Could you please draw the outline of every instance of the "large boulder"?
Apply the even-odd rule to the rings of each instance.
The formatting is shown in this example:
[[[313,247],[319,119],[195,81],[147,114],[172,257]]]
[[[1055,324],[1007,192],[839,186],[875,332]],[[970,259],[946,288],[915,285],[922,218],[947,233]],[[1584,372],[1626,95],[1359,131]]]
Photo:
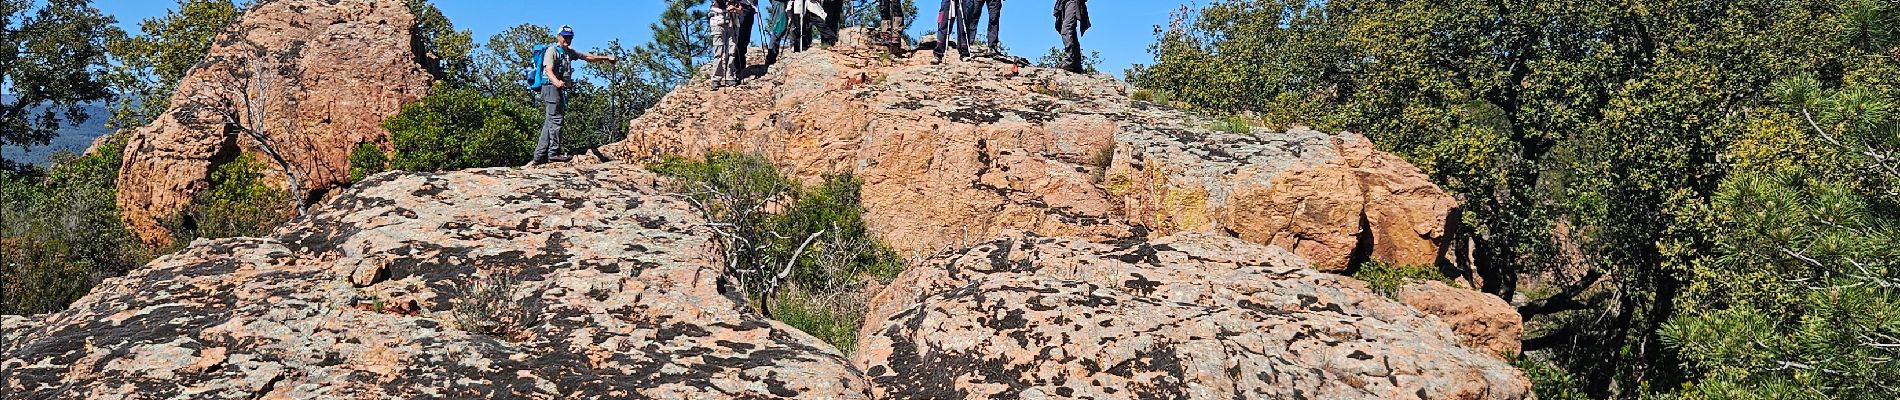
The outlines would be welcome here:
[[[1283,245],[1330,271],[1346,270],[1354,261],[1375,260],[1411,265],[1435,265],[1450,238],[1447,225],[1456,203],[1415,168],[1354,135],[1307,131],[1228,133],[1210,129],[1212,119],[1130,99],[1125,85],[1106,75],[1086,75],[980,60],[929,66],[927,54],[893,58],[858,48],[842,46],[791,55],[738,88],[716,89],[701,83],[685,84],[632,123],[627,141],[602,148],[611,159],[644,159],[675,153],[693,156],[716,150],[759,152],[808,180],[834,172],[851,172],[863,178],[867,222],[893,246],[909,254],[924,254],[1024,232],[1104,241],[1152,233],[1223,232],[1258,243]]]
[[[1117,136],[1121,144],[1105,177],[1105,189],[1123,204],[1126,215],[1160,234],[1217,229],[1252,242],[1281,246],[1310,260],[1317,268],[1340,273],[1370,259],[1403,266],[1435,266],[1442,260],[1455,226],[1457,202],[1436,186],[1417,168],[1391,154],[1378,151],[1365,137],[1354,134],[1328,135],[1301,127],[1284,132],[1162,131],[1134,132]]]
[[[608,166],[557,170],[490,169],[438,174],[390,173],[372,177],[316,211],[311,218],[279,229],[272,237],[203,240],[121,278],[109,279],[64,312],[34,317],[0,316],[0,365],[8,398],[791,398],[865,398],[869,386],[834,348],[808,335],[757,315],[719,280],[722,263],[687,204],[657,191],[654,176],[630,167]]]
[[[1524,399],[1532,396],[1527,378],[1504,361],[1464,346],[1446,323],[1371,292],[1365,283],[1311,269],[1301,258],[1276,247],[1263,246],[1228,237],[1190,234],[1148,242],[1092,243],[1071,238],[1025,238],[1000,240],[941,255],[906,271],[874,299],[854,357],[880,398],[1157,398],[1182,399],[1279,398],[1350,399],[1424,398],[1431,399]]]
[[[281,169],[250,136],[239,133],[235,126],[251,126],[265,133],[274,149],[296,170],[308,201],[319,199],[348,179],[347,155],[361,143],[386,144],[389,136],[379,125],[403,105],[426,95],[433,79],[420,62],[414,39],[415,18],[403,0],[277,0],[256,2],[212,44],[207,59],[182,78],[168,110],[152,123],[133,132],[126,146],[118,182],[118,205],[129,228],[148,244],[165,244],[171,235],[160,223],[184,210],[194,196],[207,189],[209,172],[241,153],[250,153],[274,171]],[[282,175],[267,172],[267,178],[284,187]]]

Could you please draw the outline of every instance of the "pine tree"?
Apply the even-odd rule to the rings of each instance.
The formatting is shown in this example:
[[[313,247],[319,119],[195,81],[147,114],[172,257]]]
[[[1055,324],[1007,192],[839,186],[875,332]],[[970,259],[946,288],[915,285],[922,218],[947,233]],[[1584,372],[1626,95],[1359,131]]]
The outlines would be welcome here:
[[[702,7],[707,0],[669,0],[667,7],[656,22],[650,25],[654,34],[652,41],[634,49],[635,59],[651,74],[650,82],[665,90],[669,90],[690,80],[710,56],[711,46],[707,24],[708,14]]]

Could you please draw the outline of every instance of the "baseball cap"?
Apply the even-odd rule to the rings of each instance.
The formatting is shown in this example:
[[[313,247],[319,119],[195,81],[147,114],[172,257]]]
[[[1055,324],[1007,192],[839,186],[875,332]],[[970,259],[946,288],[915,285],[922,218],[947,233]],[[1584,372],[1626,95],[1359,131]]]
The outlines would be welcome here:
[[[562,25],[557,32],[559,36],[567,37],[571,37],[575,36],[574,29],[567,25]]]

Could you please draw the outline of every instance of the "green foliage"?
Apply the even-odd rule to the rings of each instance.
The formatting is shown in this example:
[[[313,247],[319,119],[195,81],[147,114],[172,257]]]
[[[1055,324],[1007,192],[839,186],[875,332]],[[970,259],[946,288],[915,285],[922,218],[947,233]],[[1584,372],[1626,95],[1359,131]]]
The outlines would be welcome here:
[[[877,27],[882,23],[882,16],[879,8],[879,3],[885,0],[851,0],[844,24],[848,26]],[[915,0],[902,0],[901,11],[903,18],[900,25],[901,30],[907,31],[916,21],[918,14]]]
[[[107,49],[116,65],[105,75],[113,90],[122,95],[113,107],[113,115],[109,125],[117,129],[125,129],[145,125],[156,119],[170,104],[170,98],[178,83],[190,69],[203,60],[214,40],[243,10],[229,0],[178,0],[176,8],[162,16],[140,21],[138,36],[118,36],[107,42]]]
[[[707,26],[708,15],[704,7],[706,0],[666,0],[667,7],[652,25],[653,40],[634,49],[635,57],[628,59],[643,66],[650,75],[649,81],[664,91],[668,91],[690,80],[711,55],[711,37]]]
[[[1427,266],[1398,266],[1376,261],[1369,261],[1360,265],[1352,271],[1348,275],[1365,282],[1373,288],[1375,292],[1388,297],[1394,297],[1401,288],[1409,281],[1425,281],[1434,280],[1451,284],[1456,284],[1435,268]]]
[[[121,276],[150,258],[144,247],[123,227],[114,193],[124,141],[115,141],[101,147],[97,153],[81,156],[64,153],[55,155],[52,169],[43,172],[0,169],[0,246],[0,314],[36,314],[62,310],[105,278]]]
[[[389,164],[392,169],[414,171],[435,171],[521,165],[529,161],[541,120],[539,111],[502,98],[485,96],[473,90],[452,88],[439,84],[431,94],[415,103],[405,105],[401,112],[384,122],[383,127],[390,132],[393,150]]]
[[[1891,372],[1833,368],[1841,373],[1803,381],[1795,367],[1732,376],[1752,363],[1731,362],[1695,343],[1707,330],[1667,346],[1661,333],[1666,322],[1746,317],[1746,308],[1773,318],[1757,334],[1799,338],[1819,287],[1841,286],[1844,276],[1888,274],[1871,260],[1896,259],[1894,248],[1881,242],[1896,197],[1888,164],[1897,135],[1880,100],[1894,98],[1898,80],[1895,2],[1873,0],[1672,0],[1645,2],[1338,0],[1324,2],[1228,0],[1177,13],[1175,23],[1156,31],[1155,64],[1132,68],[1127,78],[1141,89],[1173,94],[1184,106],[1218,114],[1259,114],[1270,127],[1297,124],[1365,133],[1383,148],[1411,161],[1461,200],[1470,258],[1457,264],[1484,277],[1485,291],[1513,299],[1521,277],[1544,279],[1572,266],[1585,269],[1584,279],[1558,280],[1557,296],[1529,315],[1537,333],[1525,345],[1571,373],[1576,389],[1593,397],[1640,397],[1692,383],[1714,395],[1791,387],[1825,397],[1893,397],[1865,374],[1893,377]],[[1837,356],[1867,365],[1883,359],[1846,348],[1788,346],[1759,350],[1778,361]],[[1778,99],[1770,85],[1786,76],[1814,76],[1810,83],[1777,85],[1830,88],[1802,101]],[[1862,322],[1834,320],[1840,332],[1865,332]],[[1858,295],[1862,304],[1887,304],[1883,292]],[[1810,257],[1825,268],[1773,250],[1785,247]]]
[[[242,154],[232,161],[221,164],[213,170],[209,180],[210,188],[194,198],[192,203],[179,215],[165,222],[166,228],[174,234],[173,243],[184,244],[198,238],[257,237],[267,236],[275,227],[289,220],[294,215],[290,195],[284,190],[270,186],[264,179],[270,168],[249,154]]]
[[[861,181],[849,175],[826,175],[818,185],[809,188],[778,172],[770,162],[759,156],[715,151],[700,161],[670,156],[648,168],[672,179],[673,187],[707,217],[726,256],[728,276],[746,289],[748,295],[766,314],[795,325],[849,352],[855,329],[867,307],[863,289],[866,281],[890,279],[903,269],[897,254],[877,240],[865,226],[859,196]]]
[[[389,161],[386,153],[379,147],[372,143],[364,143],[354,148],[348,159],[349,165],[350,182],[357,182],[367,177],[387,170]]]
[[[460,86],[473,81],[474,69],[472,54],[475,48],[471,30],[457,30],[449,19],[437,8],[427,0],[404,0],[416,19],[416,31],[420,61],[439,79]]]
[[[1208,129],[1216,131],[1240,134],[1246,134],[1251,133],[1254,123],[1246,118],[1237,116],[1232,116],[1219,119],[1209,124]]]
[[[1066,51],[1062,48],[1058,46],[1056,47],[1051,47],[1049,51],[1035,61],[1036,66],[1047,68],[1060,68],[1065,61]],[[1093,74],[1099,72],[1097,66],[1103,62],[1099,51],[1091,51],[1082,58],[1083,69],[1088,73]]]
[[[1538,400],[1588,400],[1589,397],[1577,391],[1573,379],[1568,372],[1550,363],[1537,360],[1529,356],[1520,354],[1511,357],[1510,361],[1513,366],[1523,371],[1532,384],[1533,390]]]
[[[1736,171],[1724,178],[1703,219],[1713,236],[1713,256],[1697,260],[1680,303],[1684,314],[1670,321],[1661,334],[1682,355],[1685,366],[1703,379],[1682,393],[1685,398],[1806,398],[1885,399],[1900,396],[1900,363],[1900,302],[1900,215],[1895,212],[1900,206],[1900,165],[1894,156],[1900,148],[1900,116],[1891,93],[1851,83],[1832,89],[1810,75],[1781,80],[1771,88],[1781,107],[1756,114],[1759,118],[1728,151]]]
[[[793,291],[774,300],[772,308],[774,318],[836,347],[844,354],[849,355],[855,351],[858,329],[863,325],[868,302],[862,297],[866,294],[854,292],[840,292],[825,296],[817,296],[801,291]]]
[[[472,89],[486,96],[503,98],[524,106],[533,106],[535,93],[527,89],[527,72],[532,68],[533,46],[554,43],[549,27],[532,24],[519,24],[489,37],[472,58],[473,77],[467,82],[451,82],[450,87]]]
[[[0,0],[0,41],[10,48],[0,51],[0,88],[4,88],[7,96],[0,96],[0,146],[34,146],[47,144],[61,124],[83,122],[88,118],[79,103],[108,99],[113,95],[99,72],[109,65],[106,53],[106,41],[125,34],[113,26],[114,19],[102,14],[86,0]]]

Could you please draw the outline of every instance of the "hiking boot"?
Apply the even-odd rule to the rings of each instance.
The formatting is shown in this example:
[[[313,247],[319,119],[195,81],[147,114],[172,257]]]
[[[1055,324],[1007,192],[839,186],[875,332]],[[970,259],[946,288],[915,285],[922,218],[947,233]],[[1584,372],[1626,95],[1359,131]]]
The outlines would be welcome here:
[[[569,155],[555,155],[548,157],[547,162],[567,162],[572,161],[573,157]]]
[[[536,158],[531,160],[528,164],[524,165],[523,168],[536,166],[547,163],[547,159]]]

